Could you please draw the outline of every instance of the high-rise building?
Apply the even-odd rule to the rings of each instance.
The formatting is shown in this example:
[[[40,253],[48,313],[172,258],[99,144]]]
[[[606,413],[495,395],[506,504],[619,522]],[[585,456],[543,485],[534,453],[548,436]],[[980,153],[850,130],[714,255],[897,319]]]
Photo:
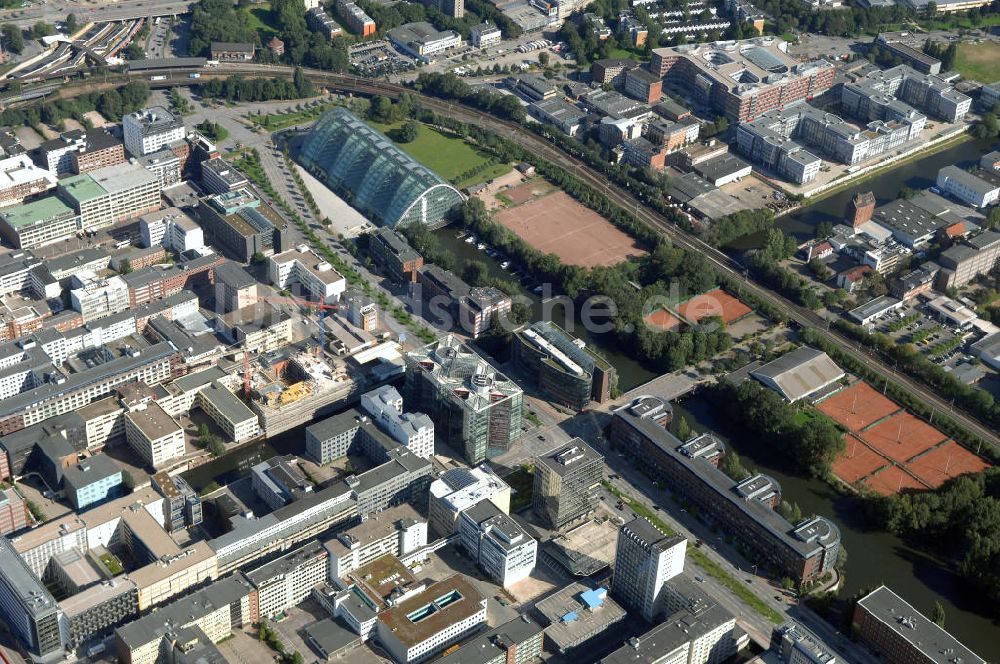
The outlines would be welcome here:
[[[845,222],[856,228],[871,220],[876,206],[876,200],[872,191],[866,192],[859,192],[847,203],[845,211]]]
[[[534,477],[533,506],[536,512],[551,528],[558,529],[578,522],[594,511],[599,500],[598,491],[603,474],[603,457],[581,439],[576,438],[563,447],[548,455],[537,459]]]
[[[511,489],[503,480],[492,472],[487,463],[477,468],[453,468],[445,471],[430,485],[429,516],[429,523],[439,536],[447,537],[454,534],[460,513],[487,498],[503,513],[509,513]]]
[[[523,393],[518,385],[496,370],[456,336],[448,335],[406,355],[406,399],[409,407],[427,413],[446,443],[462,450],[467,461],[473,465],[508,451],[520,437]]]
[[[29,652],[42,657],[56,653],[62,649],[59,621],[59,608],[54,598],[45,586],[25,563],[6,538],[0,538],[0,614],[9,630],[21,640]]]
[[[618,599],[628,607],[641,613],[644,619],[651,622],[666,612],[667,606],[666,582],[683,571],[687,540],[678,536],[667,536],[646,519],[639,517],[621,526],[618,534],[612,591]]]

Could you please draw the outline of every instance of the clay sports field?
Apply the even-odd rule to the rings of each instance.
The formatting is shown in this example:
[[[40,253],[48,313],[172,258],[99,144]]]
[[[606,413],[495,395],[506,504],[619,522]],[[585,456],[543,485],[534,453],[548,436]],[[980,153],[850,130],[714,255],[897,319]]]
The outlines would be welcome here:
[[[497,216],[498,221],[540,251],[557,255],[564,263],[586,267],[614,265],[628,258],[642,255],[646,252],[638,247],[633,239],[595,212],[580,204],[564,192],[557,191],[540,198],[536,198],[499,212]]]
[[[677,307],[677,312],[686,320],[693,324],[706,317],[719,317],[728,325],[746,316],[752,312],[751,308],[722,289],[716,289],[693,297]]]
[[[951,440],[930,424],[914,416],[864,382],[860,381],[819,402],[816,408],[852,431],[845,435],[845,451],[832,463],[834,474],[849,484],[860,483],[885,496],[906,489],[929,489],[939,486],[948,479],[967,473],[984,471],[990,465],[979,457]]]
[[[644,323],[651,328],[666,331],[678,331],[681,325],[681,321],[673,315],[665,308],[660,308],[646,315],[643,319]]]

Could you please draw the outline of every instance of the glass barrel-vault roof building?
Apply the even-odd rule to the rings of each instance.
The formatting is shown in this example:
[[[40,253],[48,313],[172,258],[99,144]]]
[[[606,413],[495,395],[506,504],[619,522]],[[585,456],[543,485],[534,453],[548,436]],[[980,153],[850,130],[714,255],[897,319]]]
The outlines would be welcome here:
[[[300,154],[301,164],[333,190],[349,194],[351,204],[379,224],[394,228],[419,223],[432,227],[443,225],[449,212],[464,201],[462,194],[441,178],[395,146],[391,141],[344,108],[334,108],[320,119],[305,138]]]

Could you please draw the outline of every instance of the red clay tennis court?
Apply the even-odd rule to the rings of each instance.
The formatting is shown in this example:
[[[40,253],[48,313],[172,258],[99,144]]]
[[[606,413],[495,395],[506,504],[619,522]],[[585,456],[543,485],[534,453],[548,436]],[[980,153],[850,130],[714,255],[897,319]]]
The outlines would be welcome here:
[[[927,487],[896,466],[890,465],[883,470],[865,480],[864,484],[881,495],[890,495],[908,489],[915,489],[926,490]]]
[[[643,319],[646,325],[652,328],[667,331],[674,331],[680,328],[681,322],[678,318],[674,316],[665,308],[661,308],[646,315]]]
[[[584,206],[564,192],[558,191],[499,212],[497,216],[498,221],[540,251],[557,255],[564,263],[586,267],[615,265],[630,257],[642,256],[646,253],[632,238],[595,212]]]
[[[947,480],[963,474],[982,472],[991,466],[970,451],[950,440],[920,456],[906,465],[909,470],[934,487],[939,486]]]
[[[843,481],[852,484],[864,478],[888,464],[887,460],[873,451],[856,437],[850,434],[845,434],[846,448],[834,461],[832,467],[834,474]]]
[[[929,424],[907,412],[902,411],[860,433],[861,437],[879,452],[898,462],[904,462],[944,441],[946,436]]]
[[[832,395],[816,405],[819,410],[852,431],[857,432],[869,425],[899,410],[900,406],[876,391],[864,381],[860,381]]]
[[[722,289],[716,289],[693,297],[677,307],[678,313],[685,319],[692,323],[696,323],[703,318],[710,317],[719,317],[727,324],[737,321],[752,312],[752,309],[742,302]]]

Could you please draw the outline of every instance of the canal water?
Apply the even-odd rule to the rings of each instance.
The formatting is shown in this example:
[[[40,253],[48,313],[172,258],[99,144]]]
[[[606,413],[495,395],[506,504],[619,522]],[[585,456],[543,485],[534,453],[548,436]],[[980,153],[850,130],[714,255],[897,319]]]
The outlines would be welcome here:
[[[939,169],[950,164],[967,167],[978,163],[980,157],[994,148],[990,140],[969,140],[893,169],[874,178],[864,181],[779,219],[776,225],[786,233],[795,235],[800,242],[814,237],[814,227],[825,220],[834,224],[842,222],[846,205],[858,191],[873,191],[877,200],[877,205],[883,205],[897,199],[901,188],[925,189],[934,185]]]
[[[839,526],[848,556],[841,597],[848,597],[863,589],[872,589],[881,584],[887,585],[925,615],[930,615],[936,601],[941,602],[946,614],[946,628],[962,642],[987,661],[1000,662],[1000,624],[987,618],[996,608],[982,601],[961,579],[923,551],[915,549],[899,538],[888,533],[866,529],[857,504],[851,497],[840,495],[824,482],[791,474],[776,464],[763,445],[749,444],[745,435],[717,416],[705,398],[693,394],[681,404],[674,403],[675,417],[685,416],[692,428],[702,431],[712,430],[741,455],[745,464],[774,477],[782,486],[783,499],[797,503],[804,514],[816,514],[832,518]]]

